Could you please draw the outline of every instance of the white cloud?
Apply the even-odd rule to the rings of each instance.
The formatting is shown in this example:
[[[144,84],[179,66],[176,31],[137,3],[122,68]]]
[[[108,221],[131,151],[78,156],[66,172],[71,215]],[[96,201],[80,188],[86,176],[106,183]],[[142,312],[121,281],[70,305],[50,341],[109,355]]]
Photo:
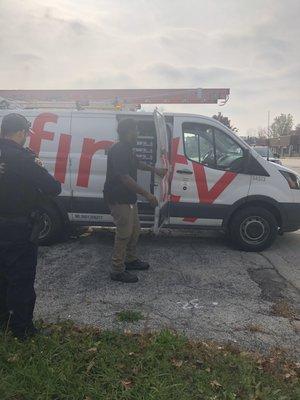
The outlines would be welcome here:
[[[231,97],[227,105],[220,110],[229,116],[243,132],[253,127],[265,125],[266,115],[269,109],[275,114],[282,112],[294,113],[296,121],[300,123],[300,27],[297,20],[300,10],[299,0],[205,0],[100,0],[54,0],[50,1],[36,0],[0,0],[0,69],[0,89],[31,88],[61,89],[80,88],[120,88],[147,87],[151,88],[180,87],[231,87]],[[168,110],[180,110],[203,113],[209,115],[218,111],[217,106],[164,106]]]

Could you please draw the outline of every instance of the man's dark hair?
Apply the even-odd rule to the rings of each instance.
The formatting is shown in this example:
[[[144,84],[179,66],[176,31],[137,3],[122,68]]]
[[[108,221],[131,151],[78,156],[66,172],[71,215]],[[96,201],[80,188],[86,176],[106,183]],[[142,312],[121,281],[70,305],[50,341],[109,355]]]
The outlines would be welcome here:
[[[5,137],[10,136],[20,131],[24,130],[28,132],[30,128],[30,123],[23,115],[15,113],[12,113],[5,115],[2,120],[1,129],[1,137]]]
[[[136,121],[132,118],[128,118],[120,121],[119,120],[117,131],[119,136],[121,137],[128,134],[128,133],[135,132],[136,132],[137,128],[137,126]]]

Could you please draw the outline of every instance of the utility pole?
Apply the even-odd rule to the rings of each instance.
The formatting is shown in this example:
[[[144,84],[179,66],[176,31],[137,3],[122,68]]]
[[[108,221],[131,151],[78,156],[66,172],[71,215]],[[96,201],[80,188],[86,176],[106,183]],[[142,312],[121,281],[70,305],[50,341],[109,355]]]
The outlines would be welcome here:
[[[268,111],[268,123],[267,121],[268,126],[267,130],[268,134],[267,145],[268,145],[267,156],[267,160],[269,161],[270,144],[270,111]]]

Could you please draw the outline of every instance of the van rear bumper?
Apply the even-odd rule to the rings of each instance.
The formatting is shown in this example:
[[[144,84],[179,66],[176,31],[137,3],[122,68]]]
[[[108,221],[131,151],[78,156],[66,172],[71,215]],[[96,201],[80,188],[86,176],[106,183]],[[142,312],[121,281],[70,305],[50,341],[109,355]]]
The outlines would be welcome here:
[[[283,232],[291,232],[300,229],[300,203],[278,203],[280,204],[282,219],[282,226],[281,228]]]

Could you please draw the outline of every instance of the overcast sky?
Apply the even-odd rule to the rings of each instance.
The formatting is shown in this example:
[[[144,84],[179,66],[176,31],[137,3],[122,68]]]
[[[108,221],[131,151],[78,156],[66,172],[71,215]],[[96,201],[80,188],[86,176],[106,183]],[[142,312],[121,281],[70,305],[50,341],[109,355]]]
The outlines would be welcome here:
[[[0,88],[4,89],[163,88],[229,87],[231,91],[230,101],[223,107],[203,105],[191,106],[164,106],[165,110],[180,110],[208,115],[221,111],[231,118],[242,134],[253,128],[266,125],[268,109],[272,117],[280,113],[293,113],[296,123],[300,123],[300,0],[50,0],[0,0]]]

